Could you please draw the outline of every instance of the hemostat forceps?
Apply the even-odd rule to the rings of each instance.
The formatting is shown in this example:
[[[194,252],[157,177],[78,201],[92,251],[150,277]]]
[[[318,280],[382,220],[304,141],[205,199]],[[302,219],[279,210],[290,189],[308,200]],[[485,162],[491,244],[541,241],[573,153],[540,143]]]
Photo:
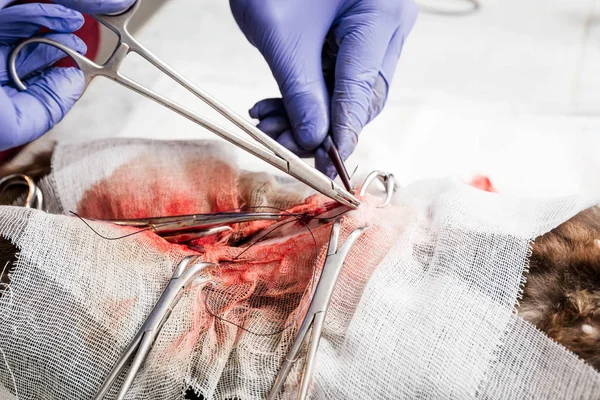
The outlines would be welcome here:
[[[123,383],[117,395],[116,400],[122,400],[131,386],[138,372],[143,364],[163,326],[180,299],[185,288],[189,287],[196,275],[204,269],[216,265],[211,263],[201,263],[193,264],[197,256],[188,256],[181,261],[176,268],[170,281],[153,309],[140,329],[113,368],[95,396],[93,400],[99,400],[105,397],[126,367],[129,360],[132,359],[129,368],[124,377]]]
[[[0,179],[0,192],[1,192],[13,186],[27,186],[28,191],[23,206],[27,208],[43,209],[44,204],[43,193],[34,182],[32,178],[23,174],[12,174]]]
[[[111,220],[103,221],[122,226],[128,226],[151,230],[168,241],[174,243],[182,243],[199,238],[233,230],[229,225],[233,224],[263,220],[279,220],[287,215],[281,213],[261,212],[226,212],[224,213],[185,215],[147,218],[135,219]]]
[[[367,227],[358,228],[349,235],[343,245],[339,246],[341,223],[339,219],[333,225],[325,262],[314,295],[307,313],[302,323],[295,341],[292,345],[285,360],[280,369],[270,393],[267,399],[274,400],[281,389],[289,372],[297,358],[306,339],[310,337],[307,356],[299,392],[298,399],[306,399],[313,371],[320,338],[330,300],[334,290],[345,260],[353,246]],[[308,335],[312,327],[312,332]]]
[[[111,57],[102,65],[97,64],[64,45],[44,37],[33,37],[18,44],[9,57],[8,72],[17,88],[21,90],[27,90],[17,73],[16,66],[17,56],[25,46],[34,43],[51,45],[63,51],[77,63],[85,77],[87,86],[96,76],[103,76],[147,97],[198,124],[228,141],[301,181],[327,197],[353,208],[357,208],[361,204],[354,195],[339,186],[323,174],[307,164],[298,157],[223,104],[166,64],[135,39],[128,31],[129,22],[139,7],[139,0],[130,9],[118,15],[97,15],[93,17],[117,34],[120,39]],[[138,54],[225,117],[257,142],[252,141],[245,137],[230,131],[212,122],[130,79],[119,72],[119,68],[126,57],[131,51]]]

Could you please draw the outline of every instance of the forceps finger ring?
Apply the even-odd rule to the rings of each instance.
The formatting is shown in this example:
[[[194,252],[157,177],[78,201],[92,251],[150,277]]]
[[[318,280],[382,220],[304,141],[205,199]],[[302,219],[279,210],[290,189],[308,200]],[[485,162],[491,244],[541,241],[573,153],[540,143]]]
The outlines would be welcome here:
[[[329,305],[345,260],[353,247],[363,233],[367,230],[368,226],[358,228],[351,232],[343,244],[340,243],[341,229],[341,220],[339,219],[333,224],[329,241],[326,259],[316,288],[307,313],[299,329],[297,336],[288,353],[278,373],[267,399],[275,400],[285,381],[293,365],[297,360],[304,343],[308,341],[308,350],[298,396],[299,400],[306,399],[314,370],[319,343]]]
[[[128,26],[140,3],[138,0],[129,10],[116,15],[94,15],[95,19],[118,35],[118,42],[112,54],[104,64],[100,65],[62,44],[44,37],[32,37],[22,42],[14,48],[9,58],[8,72],[16,87],[21,90],[27,90],[17,73],[16,62],[17,56],[24,47],[32,43],[40,43],[53,46],[65,52],[80,68],[85,78],[86,88],[94,78],[100,76],[113,80],[121,85],[142,95],[175,112],[264,161],[287,174],[292,176],[322,194],[354,209],[358,208],[360,204],[359,200],[347,190],[339,186],[329,178],[306,163],[297,156],[218,100],[199,87],[167,64],[139,42],[129,33]],[[121,73],[120,69],[125,59],[131,53],[136,53],[178,84],[230,121],[240,130],[242,134],[226,129],[195,112],[190,110],[131,79]]]
[[[121,356],[94,397],[94,400],[103,400],[120,376],[124,373],[123,383],[118,392],[116,399],[123,400],[134,381],[136,376],[146,359],[163,326],[176,306],[183,294],[185,289],[191,285],[195,277],[206,268],[216,264],[201,262],[196,263],[198,256],[187,256],[176,267],[172,277],[155,306],[129,345],[123,352]]]
[[[398,185],[396,184],[394,175],[380,171],[372,171],[367,177],[363,183],[359,193],[360,196],[364,196],[367,192],[370,185],[376,178],[384,185],[386,194],[385,201],[376,207],[380,208],[385,207],[390,204],[394,193],[398,188]]]
[[[27,196],[23,205],[26,208],[32,208],[42,210],[44,205],[43,193],[35,183],[31,177],[23,174],[12,174],[0,179],[0,193],[7,189],[14,186],[26,186],[28,190],[27,192]]]

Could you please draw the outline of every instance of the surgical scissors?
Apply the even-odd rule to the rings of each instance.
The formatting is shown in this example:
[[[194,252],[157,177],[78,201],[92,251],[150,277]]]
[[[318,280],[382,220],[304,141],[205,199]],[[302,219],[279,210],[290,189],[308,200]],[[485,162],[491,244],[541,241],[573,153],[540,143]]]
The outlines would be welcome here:
[[[123,383],[117,395],[116,400],[122,400],[131,386],[137,374],[148,355],[164,324],[181,298],[184,290],[189,287],[198,273],[208,267],[215,266],[215,264],[202,262],[194,264],[198,256],[188,256],[177,265],[170,281],[153,309],[132,341],[124,351],[121,356],[96,394],[93,400],[99,400],[104,398],[119,377],[125,370],[129,361],[131,360],[129,368],[124,377]]]
[[[274,400],[281,389],[290,370],[297,359],[301,349],[306,340],[310,337],[307,355],[299,391],[298,399],[302,400],[306,398],[313,372],[320,338],[329,304],[345,260],[353,246],[359,238],[369,227],[362,227],[355,229],[341,246],[339,246],[341,223],[340,218],[333,224],[328,247],[327,254],[320,278],[307,313],[300,327],[298,334],[287,355],[280,369],[267,400]]]
[[[44,37],[35,37],[27,39],[16,46],[9,57],[8,72],[18,90],[27,90],[17,73],[16,60],[19,53],[26,46],[33,43],[50,45],[60,49],[76,62],[86,78],[86,87],[95,77],[102,76],[110,79],[162,105],[200,125],[224,139],[272,165],[285,173],[294,177],[324,195],[340,203],[355,209],[360,205],[359,200],[351,193],[305,162],[226,106],[170,67],[135,39],[130,33],[128,28],[131,19],[139,7],[139,0],[125,12],[114,15],[97,15],[93,17],[119,36],[119,41],[110,58],[101,66],[65,45]],[[138,54],[226,118],[257,142],[255,142],[224,128],[121,74],[119,69],[127,55],[132,52]]]

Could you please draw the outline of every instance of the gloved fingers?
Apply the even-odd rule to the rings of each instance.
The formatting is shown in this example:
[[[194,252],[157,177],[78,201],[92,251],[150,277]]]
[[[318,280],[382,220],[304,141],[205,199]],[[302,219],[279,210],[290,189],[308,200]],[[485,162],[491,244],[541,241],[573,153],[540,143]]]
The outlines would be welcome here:
[[[391,40],[383,60],[381,70],[381,74],[386,81],[388,86],[391,85],[394,75],[402,50],[405,41],[412,26],[412,24],[408,26],[400,26],[395,32]]]
[[[304,35],[295,33],[285,38],[286,43],[261,50],[271,69],[281,91],[284,105],[292,127],[296,143],[306,150],[314,150],[323,140],[329,130],[329,98],[321,67],[321,57],[322,41],[315,40],[314,35]],[[275,43],[282,38],[275,38]]]
[[[43,69],[64,58],[66,54],[55,47],[44,44],[31,44],[23,49],[19,54],[16,61],[17,72],[20,78],[24,78],[32,73]],[[87,47],[83,41],[73,34],[61,34],[51,33],[43,36],[47,38],[63,44],[75,50],[81,54],[85,54]],[[10,81],[6,70],[0,70],[0,84],[5,84]],[[6,65],[8,56],[8,52],[0,50],[0,63]]]
[[[319,62],[314,61],[317,65],[312,67],[319,70],[318,77],[307,79],[301,77],[304,73],[302,70],[306,67],[301,64],[293,65],[290,68],[299,70],[292,72],[299,75],[288,88],[282,91],[283,99],[288,116],[293,129],[295,140],[298,145],[307,150],[313,150],[319,146],[323,141],[329,130],[330,121],[329,114],[329,97]]]
[[[372,96],[368,108],[368,118],[365,124],[369,122],[381,112],[385,105],[389,90],[404,41],[406,37],[403,33],[405,28],[399,27],[393,35],[383,60],[381,70],[376,78],[372,88]],[[349,146],[349,149],[354,150],[351,146],[355,143],[350,143],[344,145],[344,141],[341,137],[342,146]]]
[[[123,12],[130,8],[134,4],[136,0],[54,0],[55,2],[86,14],[109,14]]]
[[[291,131],[291,126],[289,120],[286,116],[270,116],[263,119],[257,124],[257,128],[258,128],[272,138],[277,139],[284,131],[289,130]]]
[[[285,107],[281,98],[269,98],[260,101],[257,103],[249,110],[249,114],[251,118],[261,120],[273,115],[278,116],[286,115]]]
[[[242,30],[252,44],[255,45],[252,41],[250,37],[246,34],[246,30],[248,19],[248,7],[252,6],[250,5],[248,0],[229,0],[230,6],[231,11],[233,16],[241,30]],[[252,9],[249,10],[252,11]]]
[[[308,150],[314,150],[323,140],[328,131],[329,123],[329,98],[322,73],[320,61],[316,57],[314,62],[310,64],[310,69],[305,63],[297,62],[283,62],[271,68],[279,72],[275,74],[282,92],[283,99],[268,99],[258,103],[250,110],[251,117],[255,118],[272,114],[281,115],[287,113],[297,142],[300,146]],[[285,72],[277,69],[285,69]],[[285,78],[277,78],[285,75]]]
[[[304,158],[308,158],[313,156],[313,152],[305,149],[298,145],[292,132],[291,125],[284,108],[281,99],[266,99],[256,104],[250,111],[251,117],[261,119],[256,128],[258,128],[280,144],[298,156]]]
[[[315,168],[317,169],[333,180],[337,175],[337,171],[334,166],[326,150],[322,147],[317,148],[314,155],[315,161]]]
[[[337,57],[334,88],[331,105],[331,115],[334,140],[340,152],[341,157],[345,159],[352,153],[358,141],[358,136],[365,125],[372,119],[374,111],[371,105],[375,93],[385,92],[379,102],[384,102],[387,95],[387,85],[384,80],[379,79],[383,60],[394,31],[382,23],[375,25],[354,25],[350,22],[341,22],[338,32],[342,38]]]
[[[0,11],[0,44],[10,45],[20,39],[31,37],[44,27],[56,32],[65,33],[70,33],[79,30],[84,22],[83,16],[78,12],[60,5],[50,4],[31,3],[31,4],[18,5],[2,9]]]
[[[260,130],[264,132],[270,137],[278,141],[278,143],[285,147],[301,158],[315,158],[315,166],[333,180],[337,173],[327,153],[323,147],[318,147],[315,152],[301,148],[296,142],[291,130],[289,120],[286,115],[274,115],[273,111],[282,111],[278,108],[269,110],[268,116],[261,120],[257,126]]]
[[[381,112],[384,107],[397,64],[406,36],[404,32],[407,32],[404,27],[399,27],[393,35],[383,60],[381,70],[376,78],[372,88],[372,96],[368,108],[368,118],[365,124],[369,122]],[[348,143],[348,146],[352,146],[352,143]],[[340,138],[343,144],[344,140]]]
[[[229,0],[234,18],[248,40],[261,52],[268,64],[278,84],[286,111],[293,129],[296,143],[306,150],[314,150],[324,139],[328,131],[330,123],[329,114],[329,95],[326,88],[321,67],[321,54],[323,39],[335,18],[337,1],[323,1],[319,0],[303,1],[253,0]]]
[[[6,130],[0,134],[0,150],[15,147],[34,140],[41,136],[48,131],[63,118],[83,92],[85,82],[82,72],[76,68],[50,68],[26,82],[28,89],[22,92],[11,91],[10,95],[2,89],[0,93],[0,121],[3,121]],[[12,120],[10,115],[12,109]]]
[[[412,27],[416,18],[416,5],[410,0],[388,2],[381,2],[376,14],[358,23],[349,18],[341,21],[335,31],[340,46],[337,56],[334,90],[332,97],[331,114],[334,139],[340,150],[340,154],[344,160],[352,153],[358,141],[358,137],[364,126],[380,112],[385,103],[395,64],[392,60],[397,61],[404,39]]]
[[[309,158],[313,157],[313,151],[307,150],[303,148],[298,145],[295,139],[295,135],[293,134],[291,130],[286,130],[276,139],[278,143],[286,148],[299,157],[304,158]]]

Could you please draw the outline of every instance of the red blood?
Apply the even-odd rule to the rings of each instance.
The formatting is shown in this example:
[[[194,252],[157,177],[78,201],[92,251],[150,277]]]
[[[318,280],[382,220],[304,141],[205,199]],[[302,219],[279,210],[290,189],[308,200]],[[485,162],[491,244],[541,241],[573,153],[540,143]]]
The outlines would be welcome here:
[[[315,269],[322,265],[325,247],[331,227],[323,225],[312,229],[312,234],[304,228],[294,229],[294,235],[281,237],[282,232],[275,232],[272,238],[247,249],[220,245],[206,246],[205,260],[221,263],[204,305],[213,314],[235,316],[235,321],[243,325],[245,319],[260,309],[263,317],[273,321],[281,320],[282,315],[288,316],[306,301],[305,294],[312,280]],[[316,252],[320,256],[315,259]]]
[[[293,223],[261,221],[235,226],[233,232],[218,239],[208,238],[197,243],[204,247],[203,261],[218,263],[217,267],[206,271],[212,278],[199,293],[191,312],[194,317],[191,328],[183,333],[175,346],[194,346],[205,335],[211,335],[210,343],[226,343],[230,330],[220,328],[220,324],[230,324],[252,330],[256,324],[274,329],[260,334],[272,334],[300,321],[305,313],[325,257],[332,222],[314,218],[324,213],[328,216],[342,214],[347,209],[317,194],[309,198],[304,203],[286,210],[291,214],[305,216],[301,224],[291,217]],[[81,216],[102,219],[128,218],[227,211],[242,207],[254,188],[251,181],[240,184],[240,171],[216,156],[204,154],[182,155],[175,161],[163,161],[158,157],[141,156],[116,169],[110,176],[97,183],[84,193],[77,210]],[[404,229],[400,223],[404,210],[393,205],[381,210],[371,204],[379,204],[380,199],[371,199],[367,196],[361,209],[345,217],[342,223],[341,242],[357,227],[370,226],[352,250],[344,266],[342,286],[353,296],[351,302],[357,302],[364,287],[375,268]],[[148,230],[142,234],[153,238],[157,251],[167,253],[173,250],[174,246]],[[249,239],[244,245],[232,245],[228,235]],[[269,231],[268,237],[260,236]],[[309,231],[303,223],[309,224]]]
[[[481,175],[478,175],[474,177],[470,183],[470,185],[481,190],[483,190],[489,192],[497,192],[495,188],[493,186],[490,180],[486,177]]]
[[[240,208],[242,204],[237,192],[237,170],[218,159],[207,157],[202,160],[191,160],[182,168],[172,168],[168,163],[146,157],[140,157],[116,169],[108,179],[100,181],[85,192],[78,206],[78,212],[84,217],[102,219],[142,218],[149,217],[221,212]]]

